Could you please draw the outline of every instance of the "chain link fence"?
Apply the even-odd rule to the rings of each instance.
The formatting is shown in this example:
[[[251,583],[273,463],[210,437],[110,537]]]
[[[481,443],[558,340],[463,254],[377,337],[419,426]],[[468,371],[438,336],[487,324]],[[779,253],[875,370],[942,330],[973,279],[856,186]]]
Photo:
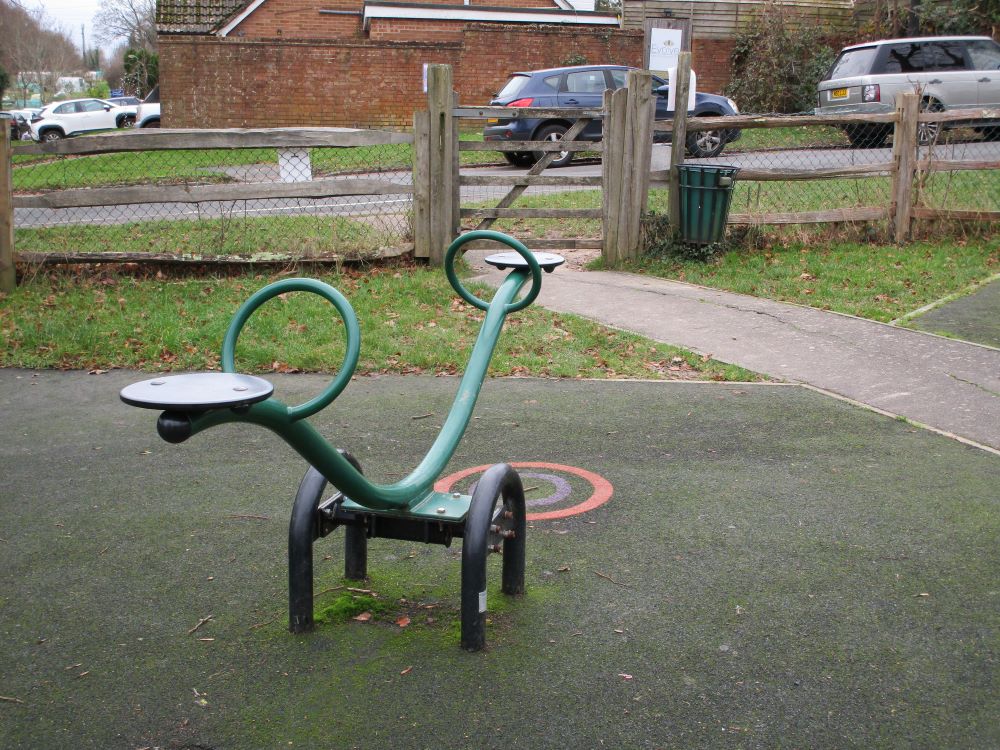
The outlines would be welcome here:
[[[891,125],[874,124],[839,127],[818,125],[765,128],[743,127],[739,139],[726,145],[722,153],[709,159],[687,161],[691,163],[708,162],[740,168],[731,206],[731,222],[740,223],[782,222],[785,214],[814,214],[813,221],[849,220],[850,209],[888,207],[892,201],[892,177],[894,130]],[[995,168],[969,169],[964,167],[1000,162],[1000,128],[959,126],[944,128],[923,128],[918,131],[917,178],[911,200],[915,206],[946,211],[1000,212],[1000,173]],[[801,177],[800,172],[812,172],[811,179],[780,180],[781,172]],[[652,192],[651,208],[660,208],[666,196]],[[838,171],[872,171],[851,176],[838,176]],[[774,115],[759,114],[751,117],[768,118]]]
[[[215,134],[203,147],[166,147],[161,140],[130,141],[146,131],[72,139],[55,144],[14,146],[12,160],[15,248],[20,258],[68,258],[288,261],[371,259],[405,253],[413,248],[413,143],[410,134],[357,131],[325,132],[317,146],[315,131],[284,130],[277,145],[218,147],[227,131],[187,131],[189,139]],[[729,223],[756,224],[825,223],[877,223],[888,218],[893,201],[894,131],[892,123],[796,124],[796,118],[785,116],[779,126],[758,126],[767,116],[743,116],[736,135],[714,156],[686,161],[739,167]],[[917,221],[941,216],[961,221],[995,220],[1000,208],[1000,127],[943,122],[919,132],[911,199]],[[602,236],[601,220],[573,216],[600,208],[603,188],[593,185],[568,186],[548,184],[530,186],[514,205],[527,211],[555,210],[555,218],[503,217],[493,226],[521,237],[554,241]],[[671,145],[653,145],[648,210],[662,215],[668,212],[669,192],[663,177],[669,169]],[[461,174],[523,173],[527,165],[508,165],[502,153],[481,149],[461,152]],[[510,187],[464,181],[459,199],[462,208],[490,208]],[[556,175],[602,175],[600,153],[579,152],[570,167],[545,172]],[[482,140],[475,122],[466,122],[462,140]],[[478,220],[465,217],[462,228],[473,228]],[[152,138],[169,138],[172,131],[163,130]]]
[[[411,242],[412,178],[412,143],[394,143],[355,147],[169,149],[85,154],[24,153],[27,149],[13,147],[13,171],[15,245],[19,255],[76,256],[123,254],[184,259],[299,260],[375,258],[404,251]],[[93,138],[77,138],[74,145],[80,147]]]

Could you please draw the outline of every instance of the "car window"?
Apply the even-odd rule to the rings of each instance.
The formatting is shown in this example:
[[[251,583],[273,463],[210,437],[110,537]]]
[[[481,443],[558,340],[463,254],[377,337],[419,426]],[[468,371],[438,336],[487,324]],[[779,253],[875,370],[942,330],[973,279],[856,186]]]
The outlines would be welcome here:
[[[967,48],[974,70],[1000,70],[1000,46],[995,42],[988,40],[972,40],[967,43]]]
[[[963,47],[959,42],[939,42],[928,45],[927,53],[928,63],[933,71],[958,71],[967,69]]]
[[[611,70],[610,72],[614,88],[617,89],[626,87],[627,71],[623,70]]]
[[[56,114],[60,115],[72,113],[76,111],[75,105],[72,103],[66,103],[59,106],[52,110],[53,114]]]
[[[520,75],[514,75],[497,94],[496,98],[511,98],[517,96],[519,92],[523,89],[530,79],[528,76]],[[149,102],[149,97],[147,97],[146,102]]]
[[[964,56],[960,44],[952,42],[922,42],[890,45],[882,73],[914,73],[965,70]]]
[[[78,103],[78,111],[83,112],[94,112],[103,110],[105,104],[98,100],[86,100]]]
[[[826,79],[834,79],[865,75],[871,72],[873,62],[878,51],[878,47],[866,47],[842,52],[832,66]]]
[[[552,92],[557,92],[559,88],[560,75],[547,76],[549,77],[544,78],[542,82],[545,87],[552,90]]]
[[[603,71],[599,70],[595,71],[580,71],[567,74],[566,79],[565,89],[568,93],[589,94],[602,93],[607,87]]]

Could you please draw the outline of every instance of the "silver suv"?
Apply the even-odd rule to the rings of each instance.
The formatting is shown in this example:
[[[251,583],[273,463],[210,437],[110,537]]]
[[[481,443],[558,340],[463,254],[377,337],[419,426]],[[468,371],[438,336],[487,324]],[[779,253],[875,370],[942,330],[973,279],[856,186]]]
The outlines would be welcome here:
[[[837,114],[886,113],[894,111],[896,94],[916,92],[921,96],[921,108],[929,111],[1000,106],[1000,44],[988,37],[942,36],[885,40],[845,47],[839,54],[825,79],[819,83],[816,114]],[[854,147],[880,147],[891,131],[890,125],[850,125],[844,129]],[[1000,121],[971,123],[989,140],[1000,139]],[[921,144],[932,143],[938,134],[938,123],[921,123],[917,134]]]

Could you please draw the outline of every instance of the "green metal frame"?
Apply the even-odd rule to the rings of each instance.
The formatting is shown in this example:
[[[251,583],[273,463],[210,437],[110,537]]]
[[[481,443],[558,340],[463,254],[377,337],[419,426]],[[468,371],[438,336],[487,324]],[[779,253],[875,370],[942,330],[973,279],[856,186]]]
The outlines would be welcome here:
[[[533,254],[518,240],[496,231],[480,230],[464,234],[449,246],[445,261],[446,276],[460,297],[486,313],[451,409],[437,437],[426,455],[408,476],[393,485],[377,484],[368,480],[311,425],[305,420],[327,406],[343,391],[353,374],[360,352],[360,331],[354,311],[344,296],[331,286],[313,279],[287,279],[268,285],[250,297],[236,313],[225,336],[222,352],[223,372],[235,373],[235,349],[241,331],[252,314],[267,301],[279,295],[294,291],[314,292],[332,303],[344,321],[346,336],[345,357],[337,376],[318,396],[298,406],[289,406],[274,398],[236,409],[217,409],[190,415],[190,436],[223,423],[242,422],[257,424],[275,432],[354,503],[368,509],[386,511],[413,510],[433,495],[432,486],[451,458],[468,425],[506,316],[531,305],[540,290],[541,269]],[[487,303],[471,294],[460,282],[453,266],[459,248],[474,240],[494,240],[509,246],[524,258],[529,266],[512,269],[500,286],[491,302]],[[518,294],[530,279],[531,287],[522,299],[517,300]],[[452,513],[447,513],[449,520],[457,517]]]

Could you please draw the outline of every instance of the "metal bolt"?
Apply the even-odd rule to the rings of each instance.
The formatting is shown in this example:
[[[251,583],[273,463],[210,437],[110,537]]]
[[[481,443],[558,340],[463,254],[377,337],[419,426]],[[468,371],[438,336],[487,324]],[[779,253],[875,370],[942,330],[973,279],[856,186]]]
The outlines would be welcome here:
[[[439,514],[445,514],[446,512],[446,508],[444,507],[438,507],[435,511]]]
[[[500,536],[506,539],[510,539],[515,537],[516,533],[514,530],[505,530],[500,532]]]
[[[453,498],[458,499],[461,497],[461,493],[457,492],[453,492],[452,495]]]
[[[495,524],[494,524],[490,526],[490,533],[494,533],[495,534],[500,533],[500,526]]]
[[[248,387],[244,385],[233,386],[233,390],[236,391],[240,392],[248,390]]]

